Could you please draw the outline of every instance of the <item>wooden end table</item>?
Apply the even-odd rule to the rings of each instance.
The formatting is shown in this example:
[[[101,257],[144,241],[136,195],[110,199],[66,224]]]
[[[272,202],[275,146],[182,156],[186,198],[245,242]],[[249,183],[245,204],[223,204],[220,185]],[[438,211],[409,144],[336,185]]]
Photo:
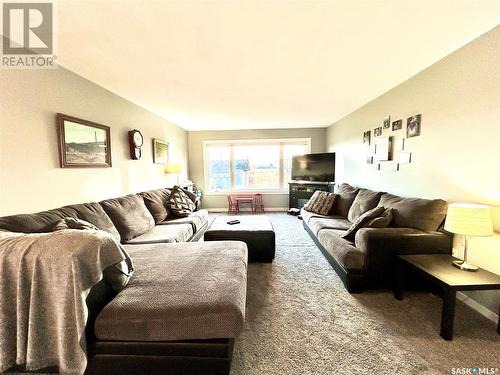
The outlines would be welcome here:
[[[471,272],[458,269],[452,265],[452,261],[458,260],[451,255],[443,254],[421,254],[417,255],[398,255],[397,262],[396,276],[394,286],[394,297],[398,300],[403,300],[403,295],[402,291],[404,281],[405,269],[410,268],[416,270],[419,274],[428,279],[442,289],[443,295],[443,303],[442,307],[440,335],[446,340],[452,340],[453,336],[454,315],[455,311],[456,295],[456,291],[485,290],[491,290],[500,289],[500,276],[480,268],[475,272]],[[500,333],[500,316],[496,332]]]

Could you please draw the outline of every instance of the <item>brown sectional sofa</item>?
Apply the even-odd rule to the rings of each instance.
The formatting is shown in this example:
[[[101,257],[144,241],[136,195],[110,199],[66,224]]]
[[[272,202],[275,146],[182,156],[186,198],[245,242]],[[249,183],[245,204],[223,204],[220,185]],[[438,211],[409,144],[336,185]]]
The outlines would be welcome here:
[[[304,227],[316,243],[351,293],[366,289],[390,287],[393,279],[395,256],[399,254],[442,253],[452,253],[452,236],[441,230],[447,212],[447,203],[439,199],[432,200],[416,198],[406,198],[342,184],[337,191],[335,203],[330,216],[322,216],[302,209],[301,214]],[[341,237],[358,217],[377,206],[392,209],[393,218],[387,228],[362,228],[357,231],[353,240],[348,240]]]
[[[103,280],[92,288],[87,298],[89,313],[87,328],[88,363],[87,374],[229,374],[234,341],[243,327],[246,296],[247,247],[244,243],[231,241],[204,243],[197,243],[209,225],[208,212],[202,209],[180,218],[171,215],[165,205],[171,189],[159,189],[98,202],[73,205],[37,213],[0,217],[0,230],[28,233],[49,233],[56,223],[67,216],[87,221],[99,228],[110,233],[124,245],[134,261],[135,272],[129,284],[118,294]]]

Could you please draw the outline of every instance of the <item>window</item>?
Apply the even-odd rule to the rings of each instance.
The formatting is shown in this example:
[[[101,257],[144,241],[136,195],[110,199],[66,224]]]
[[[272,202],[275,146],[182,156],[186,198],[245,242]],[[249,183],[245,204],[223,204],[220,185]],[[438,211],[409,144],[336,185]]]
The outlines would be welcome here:
[[[310,138],[302,139],[261,140],[243,141],[204,141],[205,187],[208,192],[255,191],[282,191],[287,189],[287,184],[291,177],[291,163],[293,155],[302,155],[310,152]]]

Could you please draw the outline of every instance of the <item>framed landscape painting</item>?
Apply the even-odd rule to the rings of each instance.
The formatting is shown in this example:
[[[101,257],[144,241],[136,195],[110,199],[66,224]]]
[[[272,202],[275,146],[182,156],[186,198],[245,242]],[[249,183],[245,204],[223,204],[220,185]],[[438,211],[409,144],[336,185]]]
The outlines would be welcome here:
[[[153,139],[153,162],[157,164],[167,164],[168,162],[168,150],[169,146],[168,142],[158,139]]]
[[[107,167],[112,167],[111,158],[110,127],[96,123],[59,113],[57,115],[57,121],[59,141],[60,167],[65,168]]]

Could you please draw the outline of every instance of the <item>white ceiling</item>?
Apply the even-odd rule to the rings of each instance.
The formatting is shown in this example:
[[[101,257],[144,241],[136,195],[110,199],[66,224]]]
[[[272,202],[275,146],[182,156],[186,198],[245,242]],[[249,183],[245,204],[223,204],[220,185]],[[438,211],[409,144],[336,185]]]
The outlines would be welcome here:
[[[60,64],[123,97],[189,130],[313,127],[327,126],[375,98],[498,24],[500,12],[500,0],[438,0],[277,1],[64,1],[58,3],[58,55]]]

